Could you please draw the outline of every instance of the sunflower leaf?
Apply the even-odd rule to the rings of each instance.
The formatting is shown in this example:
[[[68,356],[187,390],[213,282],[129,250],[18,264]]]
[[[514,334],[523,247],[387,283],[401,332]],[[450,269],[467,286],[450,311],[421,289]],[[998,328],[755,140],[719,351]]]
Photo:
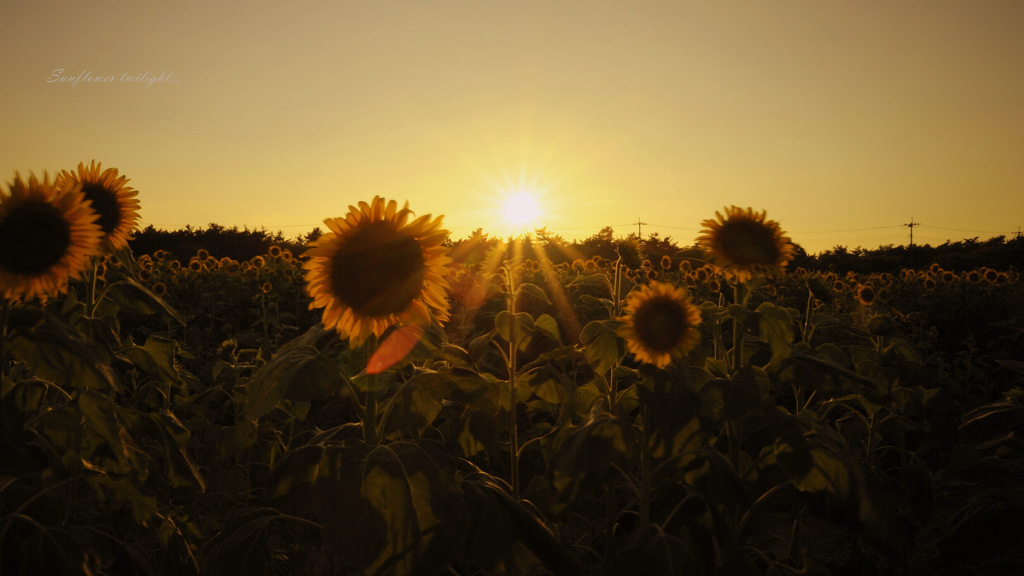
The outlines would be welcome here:
[[[110,354],[107,350],[87,340],[79,333],[50,314],[44,313],[38,316],[26,314],[28,320],[34,320],[32,324],[21,325],[13,313],[10,325],[11,329],[7,348],[17,358],[25,362],[36,376],[56,384],[64,389],[75,388],[86,390],[120,390],[118,379],[111,367]]]
[[[534,298],[545,304],[552,304],[544,290],[540,287],[531,283],[524,283],[519,285],[516,291],[516,296],[517,300],[526,297]]]
[[[146,287],[131,278],[126,278],[108,286],[101,295],[102,302],[97,308],[96,314],[100,316],[107,315],[116,315],[121,312],[128,312],[144,316],[162,313],[168,317],[174,319],[179,325],[185,325],[184,319],[169,303]]]
[[[792,317],[786,309],[778,307],[766,301],[757,308],[759,337],[768,343],[772,351],[772,362],[776,365],[780,360],[789,356],[794,336]]]
[[[320,352],[316,345],[317,340],[326,332],[322,325],[318,324],[279,350],[271,360],[259,368],[253,376],[245,385],[246,396],[245,415],[248,420],[254,421],[272,411],[282,399],[307,400],[322,398],[334,393],[340,386],[340,378],[332,361]]]
[[[524,312],[520,312],[513,315],[507,311],[502,310],[495,317],[495,327],[499,336],[507,342],[513,343],[513,338],[515,346],[521,349],[525,347],[531,337],[534,330],[534,320],[532,316]]]
[[[584,347],[585,356],[596,372],[606,372],[618,363],[625,351],[624,344],[615,332],[619,321],[605,320],[589,322],[583,329],[580,335],[580,342]]]
[[[553,317],[548,314],[543,314],[535,320],[535,326],[544,334],[557,344],[562,344],[561,340],[560,333],[557,321]]]

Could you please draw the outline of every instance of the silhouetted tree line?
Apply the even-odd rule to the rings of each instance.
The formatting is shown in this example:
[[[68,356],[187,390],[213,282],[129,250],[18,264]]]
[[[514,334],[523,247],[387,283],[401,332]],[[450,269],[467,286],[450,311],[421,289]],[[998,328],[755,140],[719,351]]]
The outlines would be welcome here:
[[[859,247],[852,249],[839,245],[815,255],[809,255],[798,243],[790,266],[823,271],[870,273],[875,272],[895,272],[904,268],[926,268],[936,262],[945,270],[962,271],[984,266],[997,269],[1024,268],[1024,236],[997,236],[984,241],[974,238],[934,245],[899,246],[887,245],[872,250]],[[631,267],[639,267],[645,259],[657,267],[666,256],[675,267],[686,259],[697,265],[703,263],[703,251],[693,244],[678,245],[672,238],[653,233],[642,239],[634,233],[616,239],[612,227],[604,227],[595,234],[584,239],[570,242],[544,228],[519,237],[517,241],[523,258],[536,258],[541,254],[555,264],[598,256],[612,261],[620,257]],[[324,233],[319,227],[294,239],[286,239],[280,231],[272,233],[264,229],[228,228],[212,223],[206,228],[187,227],[173,231],[157,230],[152,225],[137,233],[130,245],[135,254],[150,254],[162,248],[184,264],[202,247],[218,258],[227,256],[240,261],[265,253],[272,244],[289,249],[299,257],[308,244]],[[501,244],[502,238],[490,236],[478,228],[468,237],[447,242],[456,261],[471,264],[483,262],[489,253]]]
[[[269,248],[274,245],[289,249],[298,257],[304,249],[305,243],[319,237],[322,233],[318,227],[306,235],[295,239],[286,239],[280,231],[272,233],[264,229],[228,228],[212,223],[207,228],[195,228],[188,226],[182,229],[171,231],[156,229],[151,225],[136,233],[129,245],[135,255],[152,254],[158,250],[164,250],[170,254],[170,258],[186,264],[191,257],[200,249],[204,249],[217,258],[228,257],[241,261],[266,253]]]
[[[1013,267],[1024,268],[1024,235],[1008,239],[1004,236],[997,236],[981,242],[977,237],[954,242],[949,241],[937,246],[926,245],[902,246],[887,245],[871,250],[860,248],[850,250],[843,246],[838,246],[814,256],[813,269],[864,272],[893,272],[905,268],[926,268],[935,262],[944,269],[958,272],[983,266],[1003,270]]]

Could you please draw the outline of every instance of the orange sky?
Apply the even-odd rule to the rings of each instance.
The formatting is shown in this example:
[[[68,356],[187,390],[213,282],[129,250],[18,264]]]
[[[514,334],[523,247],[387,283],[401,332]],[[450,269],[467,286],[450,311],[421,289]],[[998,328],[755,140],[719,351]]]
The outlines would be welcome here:
[[[587,237],[608,225],[620,236],[641,228],[689,245],[703,220],[730,203],[764,210],[811,253],[838,245],[871,247],[907,243],[913,217],[915,244],[1015,234],[1024,223],[1024,3],[1017,0],[747,1],[449,0],[174,3],[17,1],[0,2],[0,34],[6,46],[0,58],[0,175],[54,172],[94,159],[119,168],[139,191],[143,222],[163,228],[217,224],[277,230],[292,238],[376,194],[409,202],[414,212],[440,214],[456,239],[479,227],[492,234],[506,234],[499,212],[501,193],[525,186],[538,192],[548,229],[569,239]]]

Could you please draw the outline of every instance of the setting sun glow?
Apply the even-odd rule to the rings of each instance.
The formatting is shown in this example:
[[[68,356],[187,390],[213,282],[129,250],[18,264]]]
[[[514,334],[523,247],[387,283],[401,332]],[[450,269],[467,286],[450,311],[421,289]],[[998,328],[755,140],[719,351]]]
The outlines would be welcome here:
[[[512,232],[519,233],[531,230],[538,225],[541,214],[537,196],[530,191],[519,190],[506,195],[502,202],[501,209],[504,222]]]

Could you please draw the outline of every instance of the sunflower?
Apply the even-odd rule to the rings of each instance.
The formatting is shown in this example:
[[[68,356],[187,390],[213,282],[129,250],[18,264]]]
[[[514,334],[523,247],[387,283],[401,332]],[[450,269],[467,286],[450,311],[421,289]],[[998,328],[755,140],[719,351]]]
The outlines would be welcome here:
[[[875,300],[881,304],[887,304],[892,301],[893,295],[891,288],[887,286],[883,286],[878,289]]]
[[[126,185],[129,180],[124,176],[119,176],[117,168],[109,168],[101,172],[101,165],[93,160],[88,167],[80,163],[76,172],[63,171],[58,178],[58,187],[69,187],[80,183],[82,192],[94,211],[99,215],[98,223],[105,236],[103,243],[105,249],[112,252],[126,247],[133,232],[138,229],[139,209],[140,204],[136,198],[138,191]]]
[[[32,299],[38,297],[54,296],[65,291],[69,280],[80,276],[89,265],[91,257],[99,255],[102,232],[97,222],[97,215],[90,207],[78,185],[58,189],[45,174],[41,181],[32,175],[26,184],[17,173],[7,193],[0,189],[0,297],[10,300]]]
[[[857,289],[856,295],[859,302],[863,305],[868,306],[874,303],[876,299],[876,292],[871,286],[863,285]]]
[[[388,201],[378,196],[370,204],[360,202],[358,207],[350,205],[347,217],[326,219],[325,224],[332,230],[313,242],[304,255],[310,259],[304,264],[306,293],[313,299],[309,308],[324,308],[323,323],[357,346],[372,334],[378,337],[394,324],[425,325],[436,319],[442,323],[449,319],[449,304],[447,296],[446,265],[451,261],[444,246],[448,231],[441,228],[442,218],[431,219],[429,214],[410,221],[413,214],[407,204],[400,210],[396,201]]]
[[[717,268],[722,269],[727,278],[742,283],[758,275],[772,275],[781,273],[784,266],[793,258],[794,248],[789,238],[784,235],[777,222],[765,218],[765,211],[755,212],[750,208],[743,209],[736,206],[725,207],[725,214],[716,211],[717,218],[703,221],[702,235],[697,238],[697,242],[710,252],[710,260]]]
[[[667,283],[651,282],[631,294],[627,301],[617,334],[625,339],[627,347],[639,361],[665,368],[674,357],[684,355],[699,343],[700,334],[697,328],[701,321],[699,309],[692,303],[686,291]]]

